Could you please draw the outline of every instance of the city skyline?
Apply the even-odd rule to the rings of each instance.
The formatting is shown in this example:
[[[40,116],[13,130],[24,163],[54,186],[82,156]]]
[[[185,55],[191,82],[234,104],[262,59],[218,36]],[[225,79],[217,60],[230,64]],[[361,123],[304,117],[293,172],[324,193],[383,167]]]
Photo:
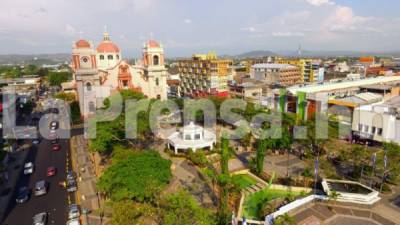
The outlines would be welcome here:
[[[398,2],[391,0],[384,0],[385,4],[379,4],[372,0],[358,1],[304,0],[262,1],[204,1],[200,2],[194,1],[124,0],[112,1],[50,1],[46,0],[36,1],[19,0],[12,2],[4,2],[0,12],[0,39],[3,44],[0,54],[67,53],[75,40],[82,38],[90,40],[97,44],[101,41],[105,25],[112,38],[123,50],[123,56],[138,56],[145,41],[153,37],[165,46],[166,54],[172,57],[187,56],[195,52],[206,52],[213,49],[222,54],[239,54],[243,52],[255,50],[269,50],[273,51],[286,50],[296,51],[300,43],[303,50],[340,51],[344,50],[359,51],[393,51],[400,50],[394,46],[400,35],[400,18],[396,14],[395,9]]]

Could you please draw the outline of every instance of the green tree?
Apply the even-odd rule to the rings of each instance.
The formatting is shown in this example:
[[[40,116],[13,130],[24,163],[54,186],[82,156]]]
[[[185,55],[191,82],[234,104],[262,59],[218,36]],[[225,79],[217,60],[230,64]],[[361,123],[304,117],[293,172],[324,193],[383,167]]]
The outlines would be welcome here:
[[[173,177],[170,170],[171,162],[162,158],[157,151],[148,151],[142,152],[127,156],[127,158],[122,160],[116,160],[112,162],[111,166],[107,168],[97,183],[99,190],[107,194],[112,200],[117,201],[128,199],[133,199],[139,202],[149,201],[153,201],[155,197],[170,180]]]
[[[60,99],[67,102],[71,102],[75,101],[76,97],[77,96],[73,93],[69,93],[62,92],[58,93],[53,97],[59,99]]]
[[[136,225],[140,224],[140,219],[144,214],[144,212],[143,207],[138,206],[138,204],[135,204],[133,201],[129,200],[122,200],[124,201],[114,202],[111,203],[112,207],[113,214],[112,215],[111,225]]]
[[[218,177],[218,182],[220,189],[220,195],[218,213],[218,224],[220,225],[224,225],[228,223],[230,218],[230,212],[228,208],[229,200],[229,188],[230,182],[229,165],[229,161],[231,154],[231,150],[229,146],[229,141],[227,138],[223,137],[221,139],[221,156],[220,161],[221,173]]]
[[[165,225],[210,225],[214,224],[214,219],[212,213],[208,209],[201,207],[195,199],[190,195],[186,192],[183,191],[167,196],[161,204],[162,212],[162,224]]]
[[[51,71],[50,73],[49,71],[48,80],[50,85],[53,86],[59,86],[62,84],[60,83],[66,82],[72,78],[72,74],[69,72],[57,72]]]

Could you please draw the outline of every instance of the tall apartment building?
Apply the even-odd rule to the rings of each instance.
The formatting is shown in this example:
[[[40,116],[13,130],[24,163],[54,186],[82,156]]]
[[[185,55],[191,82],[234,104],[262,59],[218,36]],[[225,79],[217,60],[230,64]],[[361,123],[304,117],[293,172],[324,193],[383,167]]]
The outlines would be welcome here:
[[[319,65],[314,62],[314,60],[310,59],[295,59],[280,58],[276,59],[275,63],[282,64],[286,64],[293,65],[299,67],[301,75],[302,82],[305,83],[311,83],[318,82],[318,74],[316,74],[319,70]]]
[[[300,70],[297,66],[286,64],[277,64],[265,63],[263,64],[256,64],[252,66],[251,70],[250,77],[256,80],[261,81],[265,84],[269,85],[273,85],[277,84],[283,86],[290,86],[302,83],[301,75]]]
[[[178,62],[178,66],[181,79],[180,87],[181,95],[186,96],[194,97],[199,96],[205,96],[212,95],[217,96],[224,97],[229,95],[228,78],[232,72],[232,60],[218,59],[216,53],[210,53],[205,55],[201,54],[197,54],[193,55],[192,59],[180,60]]]

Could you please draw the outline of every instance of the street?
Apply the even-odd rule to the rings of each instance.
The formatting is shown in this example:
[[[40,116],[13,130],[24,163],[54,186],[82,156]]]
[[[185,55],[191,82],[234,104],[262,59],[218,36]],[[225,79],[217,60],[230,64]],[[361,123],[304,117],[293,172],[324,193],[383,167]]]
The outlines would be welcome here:
[[[29,152],[26,162],[33,162],[35,166],[33,175],[25,175],[21,172],[17,185],[14,189],[14,197],[12,198],[3,225],[31,225],[33,216],[38,213],[44,212],[48,213],[48,224],[52,224],[61,225],[66,224],[67,218],[67,205],[74,202],[74,194],[68,194],[65,188],[58,184],[66,180],[66,173],[71,167],[69,149],[69,140],[62,139],[58,140],[61,147],[60,151],[53,151],[51,141],[43,138],[37,146],[33,145]],[[31,191],[30,197],[27,202],[20,204],[16,204],[15,199],[18,189],[23,186],[27,186]],[[43,196],[34,196],[33,192],[34,192],[35,183],[40,180],[46,180],[49,184],[48,193]],[[56,175],[51,177],[46,176],[47,168],[52,166],[56,167],[57,171]]]

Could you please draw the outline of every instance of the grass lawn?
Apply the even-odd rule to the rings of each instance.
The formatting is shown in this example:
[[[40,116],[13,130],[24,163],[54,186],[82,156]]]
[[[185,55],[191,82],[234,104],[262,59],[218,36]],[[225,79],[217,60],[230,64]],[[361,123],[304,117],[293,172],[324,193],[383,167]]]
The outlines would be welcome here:
[[[280,198],[284,198],[290,195],[293,196],[299,196],[300,194],[301,193],[285,191],[279,190],[265,189],[251,195],[247,197],[246,198],[243,207],[243,214],[246,218],[251,219],[261,219],[263,218],[258,218],[258,213],[266,202],[276,199]]]
[[[238,174],[240,175],[235,175],[232,177],[234,185],[235,184],[241,190],[251,186],[257,183],[257,181],[250,176],[246,174]]]

